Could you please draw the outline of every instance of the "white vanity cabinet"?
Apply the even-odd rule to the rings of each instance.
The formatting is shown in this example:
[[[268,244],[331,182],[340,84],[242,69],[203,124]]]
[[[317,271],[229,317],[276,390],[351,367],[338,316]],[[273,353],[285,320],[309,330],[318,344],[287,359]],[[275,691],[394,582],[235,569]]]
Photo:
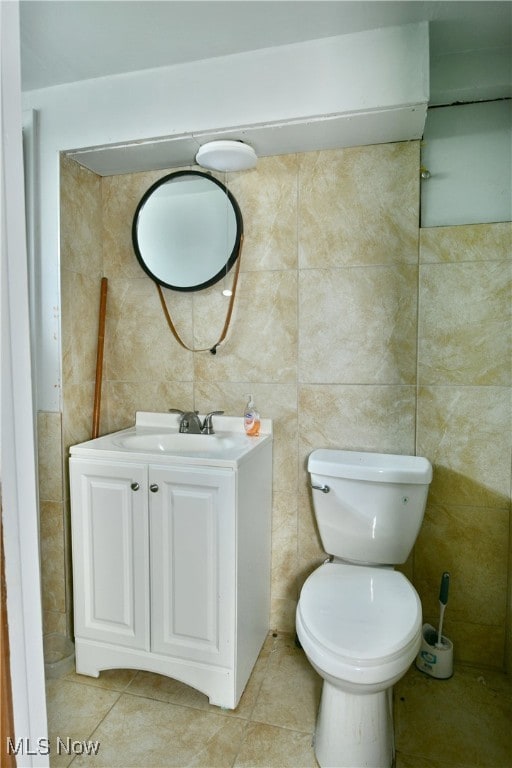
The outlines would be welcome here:
[[[171,676],[208,694],[211,703],[233,709],[237,704],[269,628],[270,570],[271,439],[247,455],[244,461],[208,464],[206,460],[194,463],[171,457],[144,460],[140,455],[80,451],[80,446],[73,447],[70,462],[72,540],[76,667],[78,673],[97,676],[103,668],[137,668]]]
[[[143,492],[147,487],[147,468],[137,463],[103,462],[70,458],[71,508],[75,633],[77,638],[95,640],[136,649],[149,649],[149,524],[147,495]]]

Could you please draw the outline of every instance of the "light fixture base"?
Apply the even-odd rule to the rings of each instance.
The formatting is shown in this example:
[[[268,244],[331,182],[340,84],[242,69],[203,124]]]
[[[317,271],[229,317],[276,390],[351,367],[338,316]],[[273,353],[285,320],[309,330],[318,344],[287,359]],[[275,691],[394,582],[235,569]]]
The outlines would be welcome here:
[[[255,166],[257,162],[257,156],[254,149],[244,142],[232,140],[215,140],[207,143],[201,146],[196,156],[196,163],[206,169],[226,172],[246,170]]]

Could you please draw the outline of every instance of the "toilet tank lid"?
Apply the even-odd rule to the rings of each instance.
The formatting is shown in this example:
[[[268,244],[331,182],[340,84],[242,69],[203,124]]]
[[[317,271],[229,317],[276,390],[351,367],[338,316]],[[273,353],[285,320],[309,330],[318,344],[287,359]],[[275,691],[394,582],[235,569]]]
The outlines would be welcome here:
[[[424,457],[331,449],[316,449],[309,455],[308,466],[308,472],[329,477],[338,477],[350,479],[378,482],[422,484],[430,484],[432,477],[432,467],[430,461]]]

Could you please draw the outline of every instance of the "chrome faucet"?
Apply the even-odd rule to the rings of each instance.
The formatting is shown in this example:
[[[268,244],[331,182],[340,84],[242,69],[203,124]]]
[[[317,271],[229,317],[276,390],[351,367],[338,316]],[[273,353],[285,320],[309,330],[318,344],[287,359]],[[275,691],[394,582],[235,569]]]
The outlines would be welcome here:
[[[183,411],[179,409],[170,408],[168,412],[178,414],[181,416],[179,428],[179,433],[200,434],[210,435],[215,434],[213,426],[212,417],[215,415],[222,415],[225,411],[214,411],[207,414],[202,425],[197,411]]]
[[[225,412],[222,410],[219,410],[208,413],[205,418],[201,430],[202,434],[211,435],[215,434],[213,426],[212,417],[215,415],[221,415]]]
[[[170,408],[168,412],[179,414],[181,417],[179,427],[179,433],[185,433],[200,434],[202,430],[202,426],[198,415],[198,411],[183,411],[179,409]]]

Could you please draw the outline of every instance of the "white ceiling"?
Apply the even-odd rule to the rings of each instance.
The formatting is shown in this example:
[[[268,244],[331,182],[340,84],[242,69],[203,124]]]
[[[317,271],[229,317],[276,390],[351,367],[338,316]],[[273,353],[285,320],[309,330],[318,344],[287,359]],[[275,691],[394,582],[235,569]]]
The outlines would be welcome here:
[[[426,20],[430,22],[431,56],[480,49],[510,47],[512,38],[512,2],[453,0],[449,2],[394,1],[284,0],[185,0],[20,0],[21,28],[22,86],[25,91],[75,81],[176,64],[301,41]]]

